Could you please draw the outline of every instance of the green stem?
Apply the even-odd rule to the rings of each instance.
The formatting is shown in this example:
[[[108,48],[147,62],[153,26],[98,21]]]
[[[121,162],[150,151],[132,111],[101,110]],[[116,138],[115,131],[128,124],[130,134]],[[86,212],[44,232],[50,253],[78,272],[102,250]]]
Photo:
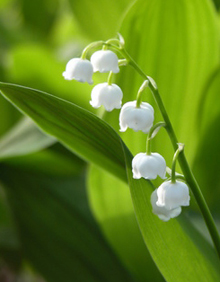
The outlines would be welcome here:
[[[157,134],[161,127],[166,127],[166,124],[163,122],[159,122],[157,123],[153,126],[151,128],[148,134],[147,140],[146,143],[146,154],[149,155],[151,154],[151,141],[155,136]]]
[[[180,153],[181,152],[182,152],[184,148],[184,144],[178,144],[178,148],[175,153],[173,159],[172,163],[171,178],[171,182],[174,183],[176,182],[176,173],[175,175],[176,162]]]
[[[148,80],[145,80],[139,89],[137,96],[137,98],[136,107],[139,108],[141,103],[142,94],[144,90],[148,85]]]
[[[113,72],[111,71],[110,70],[109,75],[107,81],[108,85],[111,85],[112,84],[113,76]]]
[[[189,185],[193,193],[204,219],[210,234],[217,252],[220,259],[220,237],[213,218],[206,202],[198,184],[190,168],[183,151],[178,158],[180,166],[185,177],[186,181]],[[167,113],[160,95],[156,85],[152,79],[146,75],[133,59],[127,52],[124,48],[121,52],[123,52],[124,57],[128,60],[129,64],[145,79],[149,79],[149,87],[160,110],[164,120],[166,124],[166,128],[175,152],[178,148],[178,141]]]
[[[87,54],[90,49],[101,46],[104,44],[104,41],[97,41],[95,42],[94,42],[90,44],[86,47],[84,49],[82,52],[81,59],[86,59]]]

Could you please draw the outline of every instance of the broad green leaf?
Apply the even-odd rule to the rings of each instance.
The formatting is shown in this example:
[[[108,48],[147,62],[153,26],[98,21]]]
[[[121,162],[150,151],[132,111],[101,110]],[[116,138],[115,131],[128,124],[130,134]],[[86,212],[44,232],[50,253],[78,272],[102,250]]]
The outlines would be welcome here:
[[[220,279],[219,260],[217,255],[208,243],[194,230],[193,226],[190,227],[189,223],[181,220],[171,220],[165,223],[158,219],[152,212],[150,203],[150,196],[153,188],[149,181],[133,179],[132,168],[131,166],[132,156],[125,147],[125,154],[128,178],[132,199],[136,215],[143,237],[148,248],[159,269],[167,281],[171,282],[200,281],[217,281]]]
[[[0,139],[0,159],[3,159],[23,155],[29,154],[43,149],[55,143],[56,139],[41,132],[34,122],[28,118],[23,118],[9,131]]]
[[[91,113],[71,103],[53,96],[37,90],[11,84],[0,83],[0,90],[4,96],[24,113],[28,115],[47,133],[55,137],[68,148],[73,151],[84,159],[95,163],[105,169],[108,170],[124,180],[126,179],[123,153],[121,150],[120,140],[116,132],[107,124]]]
[[[0,174],[1,181],[4,183],[10,205],[16,222],[24,256],[34,267],[38,271],[45,277],[47,281],[56,282],[64,281],[69,282],[76,281],[89,281],[93,282],[114,281],[133,281],[131,275],[123,268],[115,255],[106,243],[101,234],[89,210],[85,192],[85,181],[83,176],[63,178],[58,176],[53,178],[46,176],[39,175],[35,171],[31,172],[27,172],[17,168],[6,165],[1,165]]]
[[[114,0],[110,1],[102,0],[95,0],[91,1],[87,0],[83,0],[79,1],[75,0],[69,0],[73,11],[74,16],[76,17],[82,30],[93,40],[108,39],[115,36],[117,32],[123,16],[127,8],[136,0],[119,0],[121,1]]]

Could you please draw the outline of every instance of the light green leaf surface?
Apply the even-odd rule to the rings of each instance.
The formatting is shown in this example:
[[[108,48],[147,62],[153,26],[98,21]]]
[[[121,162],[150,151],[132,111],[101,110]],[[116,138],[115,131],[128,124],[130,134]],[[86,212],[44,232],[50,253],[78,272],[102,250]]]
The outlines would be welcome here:
[[[195,156],[199,138],[197,127],[197,111],[203,88],[208,78],[219,62],[219,38],[217,14],[210,0],[193,1],[183,0],[139,0],[132,8],[124,19],[120,32],[125,39],[125,47],[132,56],[138,63],[146,74],[151,76],[156,82],[179,141],[185,143],[185,150],[187,157],[191,163]],[[102,225],[105,233],[114,248],[121,254],[127,254],[118,244],[113,234],[117,231],[117,226],[106,228],[106,223],[110,218],[113,223],[114,214],[113,209],[118,200],[117,194],[109,192],[111,188],[108,177],[96,171],[94,177],[102,180],[102,189],[95,190],[93,185],[90,186],[90,197],[93,210],[96,217]],[[115,81],[122,89],[124,94],[123,103],[136,99],[137,92],[143,80],[131,67],[122,68]],[[168,167],[172,165],[173,149],[164,129],[162,128],[152,142],[152,150],[161,154],[165,157]],[[146,135],[141,132],[134,132],[129,129],[120,135],[133,154],[146,151]],[[120,224],[115,216],[115,222],[120,225],[128,241],[133,242],[134,238],[129,233],[131,222],[123,220],[125,212],[133,209],[128,205],[126,192],[120,195],[120,205],[118,209],[118,218],[121,210],[121,219]],[[143,100],[153,105],[155,110],[155,122],[161,121],[161,116],[150,91],[146,90],[143,96]],[[118,112],[105,113],[103,118],[118,131]],[[127,260],[131,262],[133,257],[141,256],[143,248],[136,248]],[[125,190],[120,181],[115,180],[114,184],[120,192]],[[138,267],[134,262],[133,267],[135,272],[141,275]],[[155,186],[159,185],[161,181],[155,180]],[[147,280],[142,271],[142,281]],[[100,208],[103,201],[106,205]],[[137,234],[136,241],[140,240]]]
[[[0,160],[7,158],[24,155],[32,153],[43,149],[55,143],[56,139],[43,133],[30,118],[23,118],[9,131],[0,139]]]
[[[77,19],[82,30],[86,34],[93,40],[107,39],[115,36],[117,32],[123,16],[127,8],[136,0],[119,0],[121,1],[114,0],[110,1],[104,0],[92,0],[94,1],[86,0],[80,0],[82,1],[74,0],[69,0],[74,15]]]
[[[51,282],[59,282],[61,281],[70,282],[74,281],[79,282],[85,281],[98,282],[126,281],[132,282],[133,280],[131,276],[123,267],[102,236],[89,210],[85,192],[85,180],[83,175],[66,177],[51,177],[39,175],[34,171],[24,171],[19,168],[1,164],[0,175],[1,181],[5,184],[5,188],[8,198],[16,223],[24,257],[31,263],[38,272],[45,277],[46,281]]]
[[[116,132],[112,130],[110,126],[91,113],[71,103],[40,91],[20,86],[4,83],[0,83],[0,89],[4,96],[23,112],[31,117],[45,132],[54,136],[64,145],[84,159],[93,162],[107,170],[108,170],[124,180],[126,179],[124,164],[124,160],[119,138]]]

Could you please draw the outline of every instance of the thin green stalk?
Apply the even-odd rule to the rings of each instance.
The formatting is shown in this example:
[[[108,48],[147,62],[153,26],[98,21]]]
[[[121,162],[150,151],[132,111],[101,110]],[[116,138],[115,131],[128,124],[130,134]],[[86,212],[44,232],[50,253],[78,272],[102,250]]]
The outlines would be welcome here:
[[[146,154],[149,155],[151,154],[151,141],[156,135],[160,129],[162,127],[166,127],[166,126],[165,122],[159,122],[157,123],[153,126],[151,128],[148,134],[148,135],[146,143]]]
[[[185,156],[184,151],[179,155],[178,160],[181,168],[186,180],[192,191],[202,214],[210,234],[219,257],[220,259],[220,237],[213,218],[206,202],[198,184],[190,168]],[[152,79],[146,75],[132,58],[124,48],[123,50],[119,50],[124,54],[124,56],[128,61],[131,66],[142,76],[144,80],[148,79],[149,83],[148,86],[150,89],[159,108],[166,124],[166,129],[170,138],[172,144],[175,151],[178,149],[178,141],[167,113],[160,95],[156,85]]]
[[[179,143],[178,146],[178,148],[175,153],[173,159],[172,163],[171,178],[171,182],[174,183],[176,182],[176,171],[175,173],[176,169],[175,171],[176,167],[176,162],[179,156],[180,152],[182,152],[184,148],[184,144]]]

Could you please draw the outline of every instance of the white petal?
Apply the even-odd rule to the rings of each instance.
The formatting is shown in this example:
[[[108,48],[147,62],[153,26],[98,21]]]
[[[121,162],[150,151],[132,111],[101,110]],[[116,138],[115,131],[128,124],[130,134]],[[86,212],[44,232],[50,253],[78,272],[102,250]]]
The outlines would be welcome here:
[[[166,162],[165,160],[160,154],[156,153],[151,153],[151,154],[157,162],[158,163],[157,168],[157,172],[159,176],[163,179],[167,178],[166,177]]]
[[[128,127],[134,130],[134,131],[138,131],[140,130],[144,132],[144,133],[148,133],[153,124],[154,118],[154,111],[151,105],[147,103],[141,103],[140,107],[138,109],[136,106],[136,101],[131,101],[133,102],[128,102],[125,104],[123,106],[120,113],[119,120],[120,127],[120,131],[125,131]]]
[[[157,190],[155,190],[151,195],[151,199],[152,209],[153,207],[152,212],[157,215],[160,219],[164,221],[168,221],[170,218],[174,218],[178,216],[181,212],[181,207],[173,208],[175,209],[167,210],[166,208],[157,206],[156,201],[157,203],[158,198],[157,194]]]
[[[70,80],[74,79],[80,82],[87,82],[90,84],[94,83],[93,82],[92,78],[93,72],[93,67],[90,61],[79,58],[73,58],[68,63],[67,62],[66,69],[63,73],[64,78],[68,80]]]
[[[139,153],[133,158],[132,162],[132,166],[133,178],[138,179],[142,177],[146,179],[155,179],[158,175],[163,177],[164,179],[165,175],[166,167],[166,163],[163,157],[157,153],[150,153],[152,154],[148,155],[145,153]]]
[[[118,63],[118,59],[117,55],[113,52],[109,50],[100,50],[96,52],[91,56],[91,62],[93,66],[94,70],[94,72],[98,71],[102,73],[108,72],[111,71],[114,73],[118,73],[119,71]]]
[[[179,206],[188,206],[189,204],[190,199],[188,186],[183,182],[179,181],[177,181],[174,183],[170,182],[172,181],[168,181],[161,184],[157,191],[158,200],[156,204],[161,207],[164,207],[169,210],[173,209]]]
[[[119,109],[121,106],[121,102],[123,95],[122,91],[118,85],[114,84],[108,85],[108,83],[103,83],[96,85],[93,89],[91,95],[91,99],[90,103],[93,107],[97,108],[103,105],[107,111],[111,111],[114,109]]]

